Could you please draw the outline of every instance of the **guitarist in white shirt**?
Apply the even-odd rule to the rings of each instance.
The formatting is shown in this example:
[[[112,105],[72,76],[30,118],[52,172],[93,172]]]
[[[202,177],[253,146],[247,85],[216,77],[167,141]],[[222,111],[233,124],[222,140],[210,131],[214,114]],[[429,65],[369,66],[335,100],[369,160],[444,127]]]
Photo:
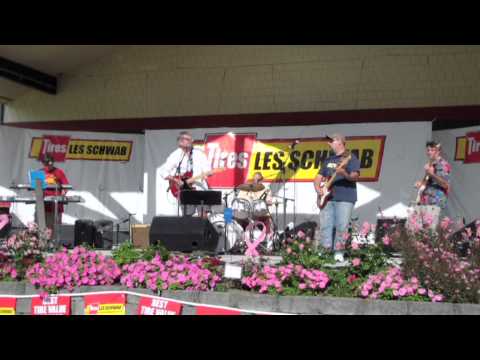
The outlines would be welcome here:
[[[328,157],[324,162],[314,182],[315,190],[321,199],[326,192],[331,191],[331,193],[327,200],[321,204],[320,217],[320,226],[321,246],[325,251],[335,250],[335,260],[338,262],[344,262],[344,246],[345,242],[344,235],[348,230],[348,226],[350,221],[353,208],[357,200],[357,191],[356,184],[360,175],[360,163],[357,157],[346,150],[346,138],[340,134],[327,135],[328,143],[335,155]],[[325,183],[333,176],[335,177],[330,189],[326,188]],[[344,167],[338,167],[344,162]],[[335,228],[335,239],[333,236]]]
[[[193,148],[193,138],[190,132],[186,131],[181,131],[177,139],[178,141],[178,148],[172,152],[163,165],[160,175],[165,179],[175,184],[181,188],[186,184],[190,186],[194,186],[197,190],[208,190],[208,185],[205,179],[210,173],[212,169],[204,152],[199,149]],[[196,210],[196,206],[186,206],[186,215],[193,215]],[[184,175],[191,173],[189,179],[180,180]],[[200,176],[195,182],[191,180]],[[169,191],[173,190],[169,188]]]

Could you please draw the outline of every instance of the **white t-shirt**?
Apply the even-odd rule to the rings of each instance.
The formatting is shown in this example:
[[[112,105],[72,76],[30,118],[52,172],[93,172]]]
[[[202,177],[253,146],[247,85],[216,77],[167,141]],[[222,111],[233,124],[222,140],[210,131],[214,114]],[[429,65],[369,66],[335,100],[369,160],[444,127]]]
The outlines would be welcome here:
[[[189,171],[193,171],[193,177],[204,174],[212,170],[205,153],[203,151],[194,148],[191,155],[191,162],[189,153],[185,154],[182,149],[178,148],[167,158],[166,162],[162,165],[162,169],[160,175],[165,179],[169,176],[176,176],[178,167],[180,176]],[[204,190],[208,189],[208,186],[205,180],[198,180],[192,185],[199,187]]]

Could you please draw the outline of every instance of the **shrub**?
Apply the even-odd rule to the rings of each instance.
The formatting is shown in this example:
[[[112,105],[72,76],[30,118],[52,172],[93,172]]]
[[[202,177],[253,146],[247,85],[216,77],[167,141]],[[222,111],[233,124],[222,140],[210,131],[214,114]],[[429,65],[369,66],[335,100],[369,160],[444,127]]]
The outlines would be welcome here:
[[[431,219],[426,216],[412,219],[412,223],[409,229],[398,233],[394,240],[396,245],[402,253],[404,260],[402,266],[406,276],[416,276],[424,286],[444,296],[448,302],[475,303],[480,303],[480,224],[477,224],[476,234],[472,234],[470,229],[465,231],[464,236],[470,238],[471,245],[464,257],[460,256],[457,246],[452,237],[456,226],[450,219],[444,218],[441,222],[438,230],[430,230]]]

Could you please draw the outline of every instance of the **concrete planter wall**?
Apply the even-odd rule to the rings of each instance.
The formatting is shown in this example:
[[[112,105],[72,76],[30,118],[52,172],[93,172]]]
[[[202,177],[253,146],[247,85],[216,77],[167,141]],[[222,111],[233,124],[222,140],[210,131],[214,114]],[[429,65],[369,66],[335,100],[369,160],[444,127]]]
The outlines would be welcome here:
[[[163,297],[202,304],[225,306],[239,309],[297,314],[330,315],[475,315],[480,315],[480,305],[468,304],[430,303],[399,301],[385,301],[348,298],[288,296],[273,296],[256,294],[244,291],[234,290],[227,293],[204,292],[166,291],[162,293]],[[34,295],[40,292],[27,282],[0,282],[0,295]],[[73,293],[82,293],[106,291],[125,291],[129,290],[133,292],[154,295],[150,290],[142,289],[132,290],[122,286],[97,286],[77,288]],[[30,314],[31,299],[17,299],[17,315],[26,315]],[[84,315],[84,305],[82,297],[72,297],[72,315]],[[127,296],[127,315],[136,315],[138,304],[140,298],[136,296]],[[183,311],[183,315],[194,315],[195,307],[186,305]],[[60,293],[67,293],[65,290]]]

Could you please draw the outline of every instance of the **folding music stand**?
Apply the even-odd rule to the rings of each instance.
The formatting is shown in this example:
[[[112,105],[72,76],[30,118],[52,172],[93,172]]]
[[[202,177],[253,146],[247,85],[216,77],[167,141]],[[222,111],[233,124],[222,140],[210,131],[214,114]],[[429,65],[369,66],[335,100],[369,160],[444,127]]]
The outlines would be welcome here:
[[[222,205],[222,200],[221,195],[223,194],[219,191],[200,191],[184,190],[186,191],[181,191],[180,196],[180,203],[184,208],[184,216],[186,213],[186,205],[200,205],[203,214],[203,206],[209,206]]]

